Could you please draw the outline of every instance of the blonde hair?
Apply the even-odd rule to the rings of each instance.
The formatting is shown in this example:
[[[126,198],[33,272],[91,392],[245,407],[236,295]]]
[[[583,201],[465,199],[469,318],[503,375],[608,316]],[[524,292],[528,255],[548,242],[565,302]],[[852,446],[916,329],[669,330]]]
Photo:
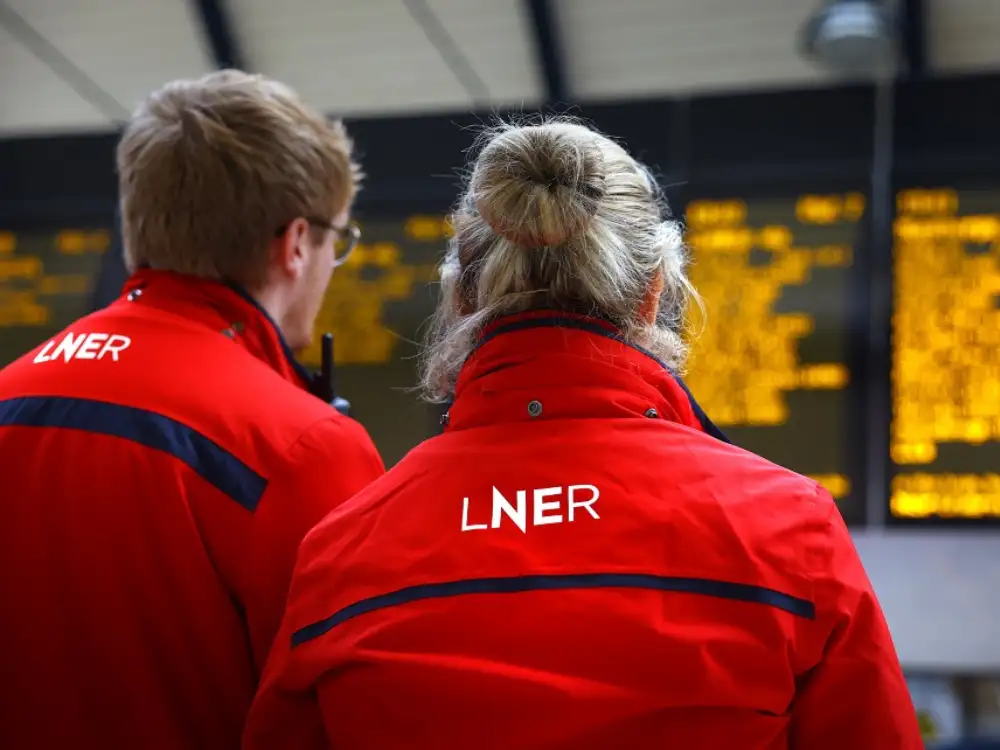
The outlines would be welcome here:
[[[117,147],[117,161],[126,263],[130,270],[142,266],[240,282],[249,286],[262,284],[267,273],[269,243],[281,227],[297,217],[333,218],[352,202],[361,173],[352,160],[352,144],[341,122],[330,122],[302,103],[292,89],[271,79],[228,69],[198,79],[173,81],[150,95],[135,111]]]
[[[541,308],[594,316],[614,324],[626,340],[648,350],[676,372],[683,368],[687,350],[683,335],[687,304],[698,297],[685,272],[687,258],[679,224],[670,220],[667,205],[653,175],[615,142],[574,120],[560,118],[527,125],[503,124],[485,133],[453,217],[454,234],[440,268],[441,290],[438,308],[431,321],[422,364],[421,382],[427,398],[440,401],[452,394],[457,376],[484,326],[500,316]],[[656,322],[649,324],[640,310],[659,273],[664,281]]]

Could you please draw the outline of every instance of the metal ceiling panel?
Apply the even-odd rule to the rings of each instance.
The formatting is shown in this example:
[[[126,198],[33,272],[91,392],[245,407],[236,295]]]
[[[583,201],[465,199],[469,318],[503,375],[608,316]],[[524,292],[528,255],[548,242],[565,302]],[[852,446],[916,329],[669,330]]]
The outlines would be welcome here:
[[[490,104],[499,106],[536,105],[542,99],[542,75],[533,45],[533,38],[529,28],[530,20],[524,3],[519,0],[429,0],[429,4],[441,19],[471,65],[486,84],[490,95]]]
[[[7,137],[45,132],[71,131],[106,127],[108,122],[105,116],[80,96],[64,81],[38,60],[5,29],[0,28],[0,136]]]
[[[512,0],[226,0],[250,68],[289,82],[321,110],[358,117],[536,105],[542,100],[542,78],[524,1]],[[599,101],[693,93],[824,85],[831,80],[798,54],[799,29],[821,0],[553,0],[566,54],[570,93],[578,100]],[[172,78],[197,76],[212,68],[203,29],[190,2],[180,0],[4,0],[42,39],[82,73],[83,87],[21,34],[0,36],[0,133],[108,127],[148,92]],[[965,72],[1000,67],[1000,0],[929,0],[928,30],[931,69]],[[104,93],[88,96],[87,84]]]
[[[996,0],[931,0],[928,10],[928,22],[931,65],[937,70],[951,72],[966,72],[1000,68],[1000,2]]]
[[[819,5],[818,0],[758,0],[738,2],[729,0],[563,0],[558,4],[569,65],[570,87],[578,97],[603,99],[707,90],[767,88],[821,84],[828,79],[797,53],[799,28]]]
[[[351,115],[383,114],[468,108],[481,99],[485,105],[516,102],[537,95],[538,85],[533,59],[527,52],[520,3],[485,0],[438,0],[410,3],[399,0],[366,0],[362,2],[318,2],[314,0],[231,0],[234,23],[251,68],[289,83],[310,103],[329,112]]]
[[[145,94],[171,79],[201,75],[211,68],[200,29],[188,3],[175,0],[87,0],[83,3],[63,0],[6,0],[6,4],[61,56],[95,83],[113,103],[101,107],[105,125],[130,111]],[[42,128],[77,126],[83,128],[94,126],[93,106],[74,101],[81,96],[45,80],[66,76],[65,65],[57,65],[54,72],[46,62],[52,55],[30,39],[30,34],[22,32],[13,44],[19,49],[17,68],[11,73],[6,65],[0,79],[8,75],[16,76],[20,92],[0,116]],[[39,103],[39,90],[51,90],[52,94]]]

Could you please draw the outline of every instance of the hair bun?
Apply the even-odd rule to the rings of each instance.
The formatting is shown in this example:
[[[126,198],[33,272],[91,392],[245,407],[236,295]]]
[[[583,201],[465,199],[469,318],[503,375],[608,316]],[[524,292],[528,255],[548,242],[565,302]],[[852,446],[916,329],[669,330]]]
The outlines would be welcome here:
[[[497,234],[522,247],[557,247],[584,233],[606,194],[605,162],[598,135],[584,126],[571,123],[554,122],[535,126],[505,126],[493,134],[480,151],[472,172],[469,189],[479,213]]]

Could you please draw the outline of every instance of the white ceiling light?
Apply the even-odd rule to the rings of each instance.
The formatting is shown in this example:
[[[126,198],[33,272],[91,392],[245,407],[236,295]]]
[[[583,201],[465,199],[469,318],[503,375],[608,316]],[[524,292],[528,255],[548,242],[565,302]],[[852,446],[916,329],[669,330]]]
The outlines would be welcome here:
[[[819,65],[831,71],[850,76],[870,75],[894,65],[896,52],[896,21],[893,13],[880,0],[833,0],[811,17],[803,29],[802,44],[804,53]]]

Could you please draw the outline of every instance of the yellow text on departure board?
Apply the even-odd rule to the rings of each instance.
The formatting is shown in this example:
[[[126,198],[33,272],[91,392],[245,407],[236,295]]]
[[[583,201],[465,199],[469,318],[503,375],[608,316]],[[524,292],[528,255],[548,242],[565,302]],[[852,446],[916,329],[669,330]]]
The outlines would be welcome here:
[[[110,233],[105,230],[63,230],[56,235],[55,244],[60,253],[66,255],[82,255],[88,253],[104,253],[110,245]]]
[[[931,516],[946,518],[980,518],[1000,516],[1000,474],[994,473],[977,474],[935,473],[920,472],[911,474],[900,474],[893,478],[891,492],[891,514],[900,518],[925,518]]]
[[[384,364],[390,360],[400,340],[400,333],[389,326],[385,318],[387,303],[409,300],[421,288],[437,278],[437,268],[432,264],[411,264],[404,261],[402,250],[396,242],[377,242],[359,244],[343,266],[336,268],[317,322],[317,331],[334,333],[335,355],[337,364]],[[434,225],[430,217],[419,217],[424,223],[418,223],[417,231],[425,242],[440,239],[444,230],[441,221]],[[313,346],[303,353],[303,362],[315,366],[321,360],[317,336]],[[422,321],[422,316],[410,326],[415,330]]]
[[[893,409],[891,454],[897,464],[927,465],[938,457],[940,443],[975,445],[1000,439],[1000,257],[1000,214],[961,215],[959,202],[952,190],[914,190],[901,193],[897,202],[899,213],[895,226],[892,387]]]
[[[407,237],[419,242],[438,242],[450,238],[453,234],[453,229],[448,217],[435,215],[413,215],[407,219],[404,225],[404,231]]]
[[[42,326],[48,324],[51,318],[51,311],[47,305],[39,303],[36,295],[32,291],[22,292],[11,291],[3,288],[3,282],[0,280],[0,328],[7,327]]]
[[[98,255],[104,252],[110,243],[110,234],[105,230],[64,230],[50,235],[23,237],[12,231],[0,231],[0,327],[38,327],[52,324],[54,318],[52,304],[56,297],[89,295],[93,282],[94,269],[89,262],[83,268],[76,259],[60,259],[56,256]]]
[[[844,498],[850,493],[851,485],[849,478],[841,474],[822,474],[820,475],[808,475],[810,479],[816,482],[829,492],[835,500]]]
[[[854,262],[850,244],[798,245],[792,227],[786,224],[751,226],[746,223],[747,210],[742,201],[728,201],[700,201],[692,203],[687,210],[688,243],[693,253],[691,279],[705,301],[706,315],[693,321],[697,335],[690,360],[689,378],[704,409],[722,426],[778,426],[788,419],[787,392],[806,389],[839,390],[847,386],[850,377],[845,363],[834,361],[804,365],[799,358],[799,342],[814,331],[815,319],[806,312],[776,312],[775,306],[785,288],[807,284],[816,267],[845,268]],[[863,197],[852,194],[845,196],[803,196],[797,201],[796,216],[801,223],[826,225],[837,222],[856,222],[865,208]],[[754,262],[754,253],[763,254],[767,262]]]

